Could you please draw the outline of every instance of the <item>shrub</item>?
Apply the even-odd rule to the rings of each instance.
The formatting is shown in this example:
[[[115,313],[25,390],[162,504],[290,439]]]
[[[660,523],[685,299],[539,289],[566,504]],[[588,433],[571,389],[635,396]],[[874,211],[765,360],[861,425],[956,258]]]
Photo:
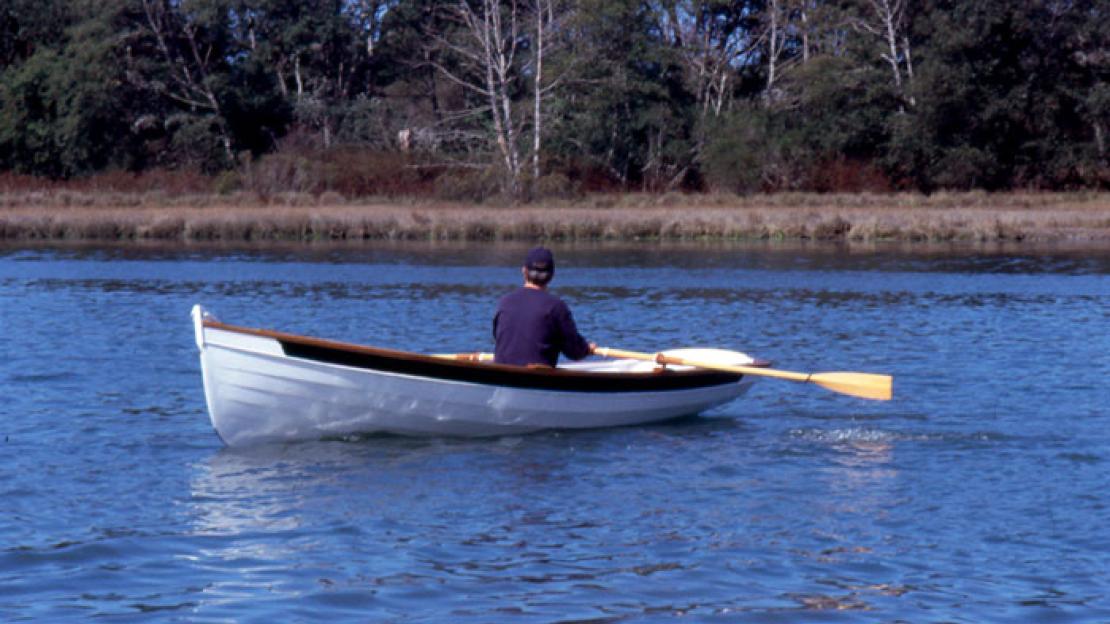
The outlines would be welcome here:
[[[391,196],[415,196],[432,194],[435,179],[441,169],[434,166],[425,166],[399,153],[346,147],[329,150],[319,156],[332,164],[334,176],[328,189],[349,197],[362,197],[378,195]]]
[[[481,202],[501,193],[499,176],[491,169],[481,169],[477,170],[459,170],[440,176],[435,182],[435,193],[437,198],[446,200],[459,201]]]
[[[296,142],[285,144],[276,152],[244,165],[240,172],[244,188],[265,197],[281,193],[307,193],[317,195],[327,192],[338,193],[345,197],[430,195],[437,172],[436,167],[419,167],[400,154],[348,147],[302,151]]]
[[[769,159],[772,150],[768,140],[769,120],[765,113],[752,109],[728,117],[710,132],[704,155],[705,179],[711,189],[729,191],[741,194],[756,192],[764,186],[764,168],[772,165]]]
[[[580,183],[573,181],[566,175],[562,173],[552,173],[541,177],[534,182],[533,189],[533,199],[578,199],[584,196],[584,192]]]
[[[241,180],[239,174],[234,171],[225,171],[216,176],[213,187],[215,192],[221,195],[229,195],[241,188]]]
[[[862,161],[837,158],[823,163],[813,169],[808,176],[807,185],[811,190],[824,193],[835,192],[843,193],[876,192],[886,192],[892,190],[893,184],[885,174],[874,164]]]

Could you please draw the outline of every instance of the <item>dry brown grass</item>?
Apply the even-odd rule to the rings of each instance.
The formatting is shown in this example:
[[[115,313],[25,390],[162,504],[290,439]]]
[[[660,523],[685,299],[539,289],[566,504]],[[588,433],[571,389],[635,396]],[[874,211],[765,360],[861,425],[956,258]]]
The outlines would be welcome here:
[[[123,193],[64,191],[0,192],[0,238],[28,240],[203,240],[226,241],[281,240],[636,240],[757,239],[879,241],[1110,241],[1110,193],[940,193],[928,196],[912,194],[782,194],[741,197],[729,195],[592,195],[583,199],[517,206],[475,205],[417,200],[347,201],[335,194],[284,194],[260,199],[256,195],[168,194],[158,191]]]

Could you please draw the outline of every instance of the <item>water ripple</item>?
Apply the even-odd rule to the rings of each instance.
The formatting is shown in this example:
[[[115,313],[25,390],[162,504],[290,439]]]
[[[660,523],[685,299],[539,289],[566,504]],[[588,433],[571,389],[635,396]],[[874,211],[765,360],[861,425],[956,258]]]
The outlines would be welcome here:
[[[1110,454],[1105,329],[1109,307],[1106,263],[1077,256],[771,252],[724,247],[698,251],[564,248],[559,287],[590,339],[628,348],[691,345],[743,346],[789,370],[873,370],[896,375],[896,398],[890,403],[863,402],[811,387],[762,379],[746,399],[699,417],[646,427],[467,440],[363,436],[237,451],[223,448],[207,420],[186,310],[200,299],[228,321],[405,348],[461,351],[488,346],[492,301],[515,283],[518,249],[110,250],[41,250],[0,253],[0,305],[8,355],[0,369],[9,397],[2,407],[5,460],[0,466],[0,620],[65,620],[92,618],[201,621],[261,620],[619,622],[684,618],[699,621],[1110,621],[1105,460]]]

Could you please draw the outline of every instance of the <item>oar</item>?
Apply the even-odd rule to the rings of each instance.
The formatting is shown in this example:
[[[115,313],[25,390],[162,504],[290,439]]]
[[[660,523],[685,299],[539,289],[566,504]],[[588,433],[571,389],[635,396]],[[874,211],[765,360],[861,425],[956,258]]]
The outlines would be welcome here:
[[[712,370],[776,378],[802,382],[810,382],[835,392],[863,398],[879,400],[891,400],[893,378],[888,375],[852,372],[803,373],[757,367],[723,364],[693,360],[657,353],[653,354],[602,347],[596,347],[593,352],[604,357],[635,359],[665,364],[683,365]]]

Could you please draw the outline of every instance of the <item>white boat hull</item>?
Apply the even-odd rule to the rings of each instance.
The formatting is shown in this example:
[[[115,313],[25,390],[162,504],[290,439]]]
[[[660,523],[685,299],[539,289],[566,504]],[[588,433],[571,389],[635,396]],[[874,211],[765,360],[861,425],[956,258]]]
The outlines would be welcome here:
[[[208,410],[215,430],[229,447],[271,442],[321,439],[380,432],[408,435],[489,436],[524,433],[549,428],[573,429],[607,427],[649,423],[697,413],[736,399],[750,388],[750,378],[685,389],[618,391],[575,391],[495,385],[378,370],[287,355],[282,340],[205,320],[205,311],[197,305],[193,313]],[[571,365],[567,370],[608,373],[615,378],[652,376],[643,362],[619,361]]]

